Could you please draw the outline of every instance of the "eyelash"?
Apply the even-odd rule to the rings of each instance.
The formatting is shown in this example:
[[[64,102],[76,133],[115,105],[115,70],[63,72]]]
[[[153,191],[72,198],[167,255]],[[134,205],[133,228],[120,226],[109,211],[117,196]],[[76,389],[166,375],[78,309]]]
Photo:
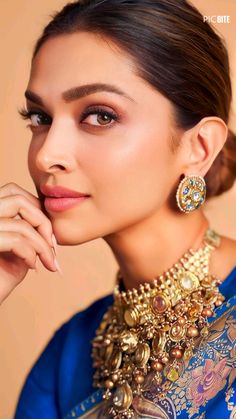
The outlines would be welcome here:
[[[81,117],[82,117],[81,121],[85,120],[84,119],[90,115],[94,115],[98,114],[103,116],[106,115],[110,118],[112,118],[115,122],[119,122],[120,120],[120,116],[110,111],[106,111],[103,109],[97,106],[96,106],[91,109],[83,112],[82,113]],[[29,110],[24,107],[17,111],[22,118],[22,119],[27,120],[32,118],[30,117],[34,115],[38,115],[41,117],[45,117],[51,119],[47,114],[41,111],[35,110]],[[40,123],[37,127],[31,124],[27,125],[30,127],[37,128],[43,125],[47,125],[47,123],[45,124]],[[110,124],[106,124],[102,125],[101,123],[100,127],[106,127],[108,126],[110,128],[114,123]],[[99,127],[100,126],[98,125],[89,124],[87,124],[95,127]]]

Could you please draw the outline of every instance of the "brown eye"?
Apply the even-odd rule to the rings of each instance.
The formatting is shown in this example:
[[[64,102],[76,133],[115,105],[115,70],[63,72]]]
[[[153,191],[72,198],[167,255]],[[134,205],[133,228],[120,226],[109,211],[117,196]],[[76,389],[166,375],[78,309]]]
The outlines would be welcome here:
[[[107,114],[103,113],[105,114],[100,113],[102,114],[98,114],[97,121],[102,125],[106,125],[107,122],[111,122],[112,118],[113,117],[111,117]]]
[[[111,112],[106,111],[103,109],[98,108],[94,108],[84,112],[82,116],[82,120],[85,124],[99,127],[100,126],[109,126],[113,125],[115,121],[119,121],[117,120],[119,119],[117,115]],[[113,123],[110,122],[114,121],[113,122]]]

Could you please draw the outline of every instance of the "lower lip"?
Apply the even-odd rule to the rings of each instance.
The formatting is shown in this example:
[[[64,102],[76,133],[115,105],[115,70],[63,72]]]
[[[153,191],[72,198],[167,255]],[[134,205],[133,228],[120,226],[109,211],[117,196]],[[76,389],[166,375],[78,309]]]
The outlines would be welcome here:
[[[60,198],[46,197],[44,201],[44,205],[47,211],[55,211],[57,212],[66,210],[71,208],[80,203],[81,203],[89,197],[87,196],[82,196],[84,197],[80,197],[72,198],[74,197],[67,198],[69,197],[64,198],[62,197]]]

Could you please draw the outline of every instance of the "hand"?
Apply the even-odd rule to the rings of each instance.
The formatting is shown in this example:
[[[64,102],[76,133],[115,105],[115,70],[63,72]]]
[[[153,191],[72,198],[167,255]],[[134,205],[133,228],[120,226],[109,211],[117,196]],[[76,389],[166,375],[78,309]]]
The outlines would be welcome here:
[[[54,263],[54,255],[52,249],[53,244],[52,239],[52,226],[48,217],[42,212],[40,200],[35,196],[18,185],[12,182],[0,187],[0,304],[25,277],[29,269],[35,269],[37,256],[38,256],[45,267],[49,270],[55,272],[57,268]]]

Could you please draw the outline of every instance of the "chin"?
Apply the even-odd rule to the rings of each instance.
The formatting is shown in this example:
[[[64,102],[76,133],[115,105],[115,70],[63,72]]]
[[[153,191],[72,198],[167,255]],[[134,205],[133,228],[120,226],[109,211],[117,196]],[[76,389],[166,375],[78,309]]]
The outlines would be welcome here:
[[[58,245],[67,246],[79,245],[96,239],[100,237],[95,231],[96,229],[94,225],[94,229],[90,224],[90,228],[86,228],[86,225],[78,222],[72,222],[72,219],[65,221],[53,219],[51,220],[52,224],[53,232],[56,238]]]

